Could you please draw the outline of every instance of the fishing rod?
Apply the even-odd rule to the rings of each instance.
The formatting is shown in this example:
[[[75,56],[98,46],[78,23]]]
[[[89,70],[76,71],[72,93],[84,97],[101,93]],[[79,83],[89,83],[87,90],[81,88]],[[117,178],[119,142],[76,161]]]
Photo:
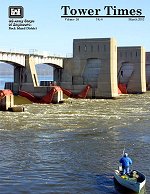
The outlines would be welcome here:
[[[122,156],[124,156],[125,152],[125,145],[123,151]]]

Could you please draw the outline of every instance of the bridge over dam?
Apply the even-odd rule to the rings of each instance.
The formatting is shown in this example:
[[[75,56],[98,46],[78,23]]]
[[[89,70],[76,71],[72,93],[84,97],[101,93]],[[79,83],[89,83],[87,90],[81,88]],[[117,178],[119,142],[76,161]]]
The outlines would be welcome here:
[[[63,59],[62,57],[52,56],[46,56],[35,54],[28,54],[12,52],[6,52],[0,51],[0,61],[3,62],[8,63],[14,66],[14,83],[11,84],[11,88],[8,87],[10,87],[8,83],[7,85],[6,83],[7,87],[6,89],[12,89],[12,90],[14,94],[18,94],[20,90],[22,90],[33,94],[33,95],[41,97],[42,96],[46,95],[51,89],[51,87],[49,86],[42,87],[40,86],[39,85],[37,74],[35,66],[37,64],[46,64],[52,66],[54,70],[55,74],[59,75],[59,70],[63,68]],[[57,80],[59,79],[57,76]]]
[[[113,98],[119,96],[118,91],[129,93],[141,93],[146,92],[146,78],[150,77],[146,74],[146,53],[144,47],[140,46],[133,46],[117,47],[117,41],[113,38],[94,38],[90,39],[73,39],[73,57],[68,58],[63,57],[51,56],[46,56],[35,54],[29,54],[10,52],[6,52],[0,51],[0,61],[8,63],[14,66],[14,83],[12,83],[12,89],[14,94],[18,94],[20,90],[28,92],[38,97],[40,97],[46,94],[51,90],[51,86],[40,86],[38,80],[37,73],[35,67],[36,64],[47,64],[53,67],[54,71],[54,81],[56,81],[57,85],[69,92],[73,94],[78,94],[82,92],[90,84],[90,89],[87,94],[87,98]],[[126,88],[118,90],[118,85]],[[147,54],[149,57],[149,52]]]

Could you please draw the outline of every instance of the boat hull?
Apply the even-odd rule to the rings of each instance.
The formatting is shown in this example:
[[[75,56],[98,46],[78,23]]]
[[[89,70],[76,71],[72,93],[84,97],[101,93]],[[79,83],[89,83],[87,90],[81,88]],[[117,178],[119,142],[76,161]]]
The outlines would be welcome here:
[[[128,189],[129,189],[137,193],[139,193],[144,186],[146,182],[146,179],[144,175],[138,172],[139,176],[141,176],[141,181],[139,182],[140,181],[130,180],[125,179],[120,176],[120,172],[117,170],[115,170],[114,175],[114,177],[119,184],[127,188]]]

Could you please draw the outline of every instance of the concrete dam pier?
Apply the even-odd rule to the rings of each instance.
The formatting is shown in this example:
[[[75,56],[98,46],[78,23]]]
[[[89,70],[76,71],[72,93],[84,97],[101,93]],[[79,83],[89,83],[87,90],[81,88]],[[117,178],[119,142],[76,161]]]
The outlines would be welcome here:
[[[69,59],[64,59],[64,67],[61,72],[61,86],[77,93],[81,90],[87,85],[91,85],[91,89],[88,94],[88,98],[109,98],[118,96],[117,72],[117,47],[115,39],[78,39],[73,41],[73,58]]]
[[[145,51],[143,47],[117,47],[117,41],[113,38],[99,38],[95,39],[75,39],[73,43],[73,58],[64,59],[64,65],[61,71],[61,80],[60,85],[63,87],[73,91],[73,92],[77,93],[87,85],[91,85],[91,89],[87,96],[90,98],[109,98],[118,97],[118,85],[121,84],[125,85],[127,93],[141,93],[146,92],[145,62]]]
[[[11,89],[16,96],[22,91],[31,99],[38,98],[37,102],[43,102],[43,99],[49,102],[58,102],[63,100],[63,93],[68,94],[70,96],[82,98],[115,98],[119,96],[119,92],[124,93],[121,87],[124,87],[124,92],[133,94],[146,92],[146,86],[150,89],[150,72],[149,68],[150,64],[150,55],[148,51],[147,54],[142,46],[124,47],[117,47],[117,41],[113,38],[93,38],[89,39],[73,39],[73,58],[67,58],[52,56],[46,56],[35,54],[30,54],[6,52],[0,51],[0,61],[8,63],[14,66],[14,83],[6,83],[6,89]],[[58,85],[49,85],[48,81],[46,86],[40,86],[35,66],[37,64],[47,64],[53,67],[53,73],[54,81]]]

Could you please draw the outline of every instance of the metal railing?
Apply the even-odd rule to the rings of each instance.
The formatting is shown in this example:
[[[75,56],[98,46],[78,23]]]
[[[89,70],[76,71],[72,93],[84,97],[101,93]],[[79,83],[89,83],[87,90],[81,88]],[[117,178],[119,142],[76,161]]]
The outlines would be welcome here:
[[[54,57],[67,58],[72,58],[73,54],[71,53],[64,54],[60,54],[52,53],[48,51],[40,51],[36,49],[20,49],[18,50],[14,48],[10,49],[2,48],[0,48],[0,52],[13,53],[23,54],[32,55],[38,55],[46,57],[50,57],[50,56]]]

